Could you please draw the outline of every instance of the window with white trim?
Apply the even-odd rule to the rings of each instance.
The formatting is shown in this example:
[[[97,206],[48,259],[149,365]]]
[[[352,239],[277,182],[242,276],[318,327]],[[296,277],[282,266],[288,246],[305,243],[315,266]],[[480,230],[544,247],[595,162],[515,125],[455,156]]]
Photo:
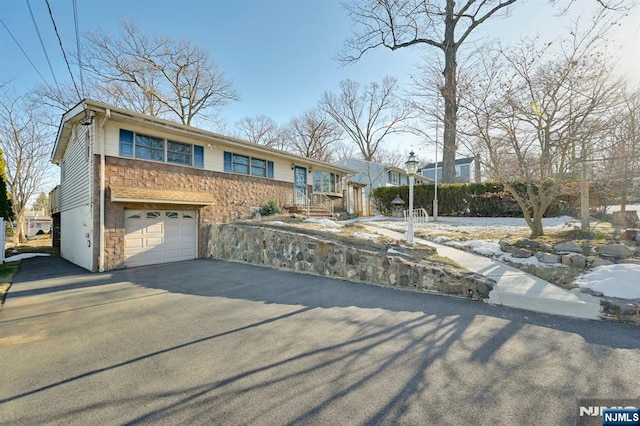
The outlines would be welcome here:
[[[270,161],[224,151],[224,171],[227,172],[243,174],[260,177],[265,177],[270,179],[274,179],[274,165],[273,161]]]
[[[328,193],[337,194],[341,193],[342,189],[342,181],[341,176],[336,174],[325,171],[313,171],[313,191],[317,193]]]
[[[202,146],[191,144],[140,134],[124,129],[120,129],[119,155],[125,157],[149,160],[196,167],[197,168],[204,168],[204,149]]]

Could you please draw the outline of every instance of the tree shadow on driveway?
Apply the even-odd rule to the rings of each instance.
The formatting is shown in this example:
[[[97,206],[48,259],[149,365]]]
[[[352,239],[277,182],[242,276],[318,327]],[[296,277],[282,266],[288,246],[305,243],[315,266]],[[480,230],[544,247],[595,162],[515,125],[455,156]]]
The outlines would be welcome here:
[[[111,333],[105,344],[76,358],[67,372],[55,365],[28,371],[22,376],[10,376],[0,394],[0,413],[15,413],[15,423],[72,422],[98,423],[108,418],[110,423],[214,423],[212,419],[231,424],[291,424],[312,423],[335,424],[510,424],[495,417],[516,407],[520,424],[566,424],[574,420],[573,406],[580,396],[632,392],[636,379],[625,379],[622,369],[599,374],[625,357],[633,356],[639,346],[636,331],[623,325],[556,317],[419,292],[394,289],[236,263],[204,259],[114,271],[107,274],[85,274],[87,287],[70,290],[59,287],[58,292],[73,298],[82,293],[115,286],[139,289],[140,296],[155,295],[156,304],[143,304],[144,299],[122,299],[125,306],[114,313],[101,305],[61,318],[52,315],[51,322],[66,320],[65,326],[90,319],[93,326],[81,335],[82,325],[72,331],[81,339],[96,332],[95,324],[111,323],[99,329]],[[29,348],[15,348],[10,354],[20,360]],[[32,357],[39,363],[41,351],[34,349]],[[34,278],[29,283],[37,290],[39,280]],[[96,276],[101,285],[90,287]],[[48,298],[52,293],[42,293],[35,297]]]
[[[421,312],[438,316],[455,315],[474,317],[480,315],[504,319],[520,324],[529,324],[581,335],[587,341],[601,345],[618,348],[640,348],[640,340],[627,333],[619,333],[620,329],[636,332],[638,328],[628,324],[563,317],[506,307],[490,305],[485,303],[447,296],[410,290],[349,281],[239,263],[208,259],[129,269],[117,272],[125,275],[127,280],[142,286],[164,290],[174,293],[181,293],[212,297],[223,297],[277,304],[300,305],[316,308],[350,307],[375,308],[398,312]],[[598,323],[598,330],[592,330],[590,326]]]

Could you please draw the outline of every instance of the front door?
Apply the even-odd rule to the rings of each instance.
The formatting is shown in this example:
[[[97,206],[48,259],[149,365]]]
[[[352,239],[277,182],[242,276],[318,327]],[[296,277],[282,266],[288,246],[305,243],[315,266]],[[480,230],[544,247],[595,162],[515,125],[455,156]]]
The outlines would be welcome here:
[[[294,176],[295,204],[300,205],[305,205],[307,196],[307,169],[299,166],[294,166]]]

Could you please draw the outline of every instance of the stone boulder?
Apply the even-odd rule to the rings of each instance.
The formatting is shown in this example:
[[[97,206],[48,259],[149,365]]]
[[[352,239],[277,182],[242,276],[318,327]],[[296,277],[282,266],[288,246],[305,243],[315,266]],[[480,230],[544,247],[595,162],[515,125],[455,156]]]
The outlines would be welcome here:
[[[527,238],[522,238],[524,239],[518,240],[515,244],[515,246],[520,248],[535,249],[539,249],[541,245],[539,242],[531,240]]]
[[[606,266],[614,264],[614,263],[606,259],[596,256],[591,256],[587,258],[588,266],[594,268],[600,266]]]
[[[563,242],[558,244],[554,246],[554,250],[557,252],[563,252],[582,253],[583,251],[582,247],[576,243],[571,241],[566,241],[568,242]]]
[[[542,263],[553,264],[560,263],[561,257],[560,259],[560,255],[556,254],[548,253],[540,251],[536,253],[536,258]]]
[[[600,255],[606,258],[623,259],[633,256],[634,252],[624,244],[612,244],[603,246],[600,250]]]
[[[511,251],[511,255],[516,258],[528,258],[533,256],[535,254],[530,250],[522,248],[514,247],[513,249],[515,250]]]
[[[587,265],[587,260],[585,256],[580,254],[574,253],[569,254],[565,254],[561,256],[561,263],[567,266],[580,269],[585,269]]]

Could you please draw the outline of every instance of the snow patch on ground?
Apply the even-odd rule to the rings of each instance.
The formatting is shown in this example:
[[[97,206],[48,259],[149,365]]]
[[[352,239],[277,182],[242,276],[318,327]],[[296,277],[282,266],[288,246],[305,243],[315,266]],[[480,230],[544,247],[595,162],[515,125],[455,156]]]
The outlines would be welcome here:
[[[16,255],[5,258],[5,262],[12,262],[16,261],[35,257],[46,256],[50,256],[50,254],[44,253],[24,253]]]
[[[371,240],[378,238],[380,236],[368,233],[363,233],[357,232],[359,233],[355,233],[352,235],[356,238],[362,239]]]
[[[320,231],[330,233],[340,233],[341,231],[341,229],[335,228],[322,228],[324,229],[320,229]]]
[[[322,218],[309,218],[304,220],[304,222],[309,223],[316,223],[331,227],[339,227],[340,225],[333,221],[328,219]]]
[[[451,240],[445,243],[446,244],[459,249],[469,249],[475,253],[495,258],[500,261],[516,264],[523,264],[546,268],[551,267],[566,267],[566,265],[558,264],[549,264],[540,262],[537,257],[533,256],[526,258],[519,258],[512,255],[501,250],[499,242],[495,240],[483,240],[457,241]]]
[[[500,250],[500,245],[498,241],[492,240],[471,240],[473,241],[463,242],[459,244],[465,245],[475,252],[487,256],[494,256],[505,253]]]
[[[578,286],[600,292],[609,297],[614,297],[626,299],[640,299],[640,265],[630,264],[615,264],[613,265],[599,266],[591,271],[580,276],[575,282]]]
[[[390,247],[387,251],[387,253],[396,254],[403,254],[403,253],[391,248]]]
[[[443,236],[438,236],[440,237],[437,237],[432,240],[434,243],[441,244],[445,244],[450,241],[451,241],[451,238]]]

